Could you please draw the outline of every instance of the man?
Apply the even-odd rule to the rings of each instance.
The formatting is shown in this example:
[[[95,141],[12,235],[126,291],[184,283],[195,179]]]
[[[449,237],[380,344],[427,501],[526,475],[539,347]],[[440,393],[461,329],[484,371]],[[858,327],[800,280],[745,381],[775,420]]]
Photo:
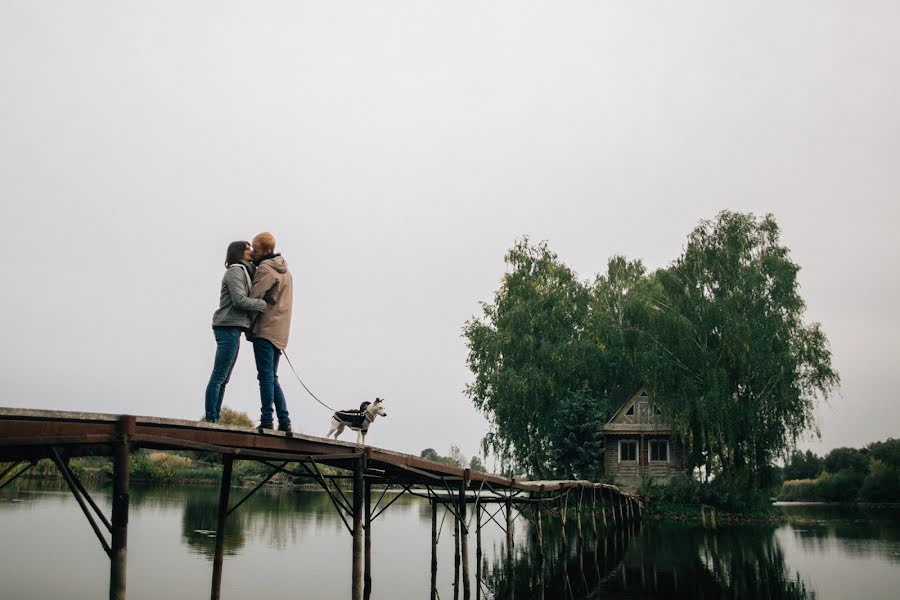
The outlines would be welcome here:
[[[252,324],[250,331],[258,374],[261,400],[261,414],[259,430],[273,428],[273,404],[278,421],[278,431],[292,432],[292,428],[284,395],[279,383],[277,373],[279,359],[288,342],[292,311],[293,289],[292,278],[286,262],[281,255],[275,253],[275,238],[270,232],[261,232],[252,241],[254,262],[257,266],[250,293],[251,298],[264,299],[269,306]]]

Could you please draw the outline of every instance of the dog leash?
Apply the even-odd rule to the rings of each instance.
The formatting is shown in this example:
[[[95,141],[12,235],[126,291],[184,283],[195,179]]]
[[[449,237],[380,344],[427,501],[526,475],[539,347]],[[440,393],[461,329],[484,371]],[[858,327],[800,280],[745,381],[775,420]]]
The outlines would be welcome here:
[[[282,351],[290,367],[296,378],[309,395],[314,399],[320,404],[326,408],[333,412],[337,412],[337,411],[320,400],[306,385],[299,376],[285,350]]]

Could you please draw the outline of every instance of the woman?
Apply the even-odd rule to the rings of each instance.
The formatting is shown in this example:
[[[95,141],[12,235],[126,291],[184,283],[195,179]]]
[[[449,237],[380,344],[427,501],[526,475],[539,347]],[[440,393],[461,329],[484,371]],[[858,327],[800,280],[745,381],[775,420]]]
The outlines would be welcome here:
[[[265,300],[249,298],[252,277],[255,267],[252,262],[252,247],[247,241],[235,241],[228,245],[225,262],[226,270],[222,281],[219,307],[213,315],[212,326],[217,346],[213,370],[205,393],[205,421],[213,423],[218,422],[225,390],[238,355],[241,333],[249,329],[255,312],[263,312],[267,305]]]

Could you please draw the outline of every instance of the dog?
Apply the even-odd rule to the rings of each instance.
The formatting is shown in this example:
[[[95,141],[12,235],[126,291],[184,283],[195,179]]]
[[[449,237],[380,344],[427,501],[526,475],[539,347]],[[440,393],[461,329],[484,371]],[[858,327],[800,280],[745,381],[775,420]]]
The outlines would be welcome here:
[[[325,438],[333,436],[335,440],[347,427],[357,432],[357,444],[364,444],[365,436],[371,423],[379,416],[387,417],[384,407],[384,400],[377,397],[374,402],[363,401],[358,409],[349,409],[335,412],[331,422],[331,427]]]

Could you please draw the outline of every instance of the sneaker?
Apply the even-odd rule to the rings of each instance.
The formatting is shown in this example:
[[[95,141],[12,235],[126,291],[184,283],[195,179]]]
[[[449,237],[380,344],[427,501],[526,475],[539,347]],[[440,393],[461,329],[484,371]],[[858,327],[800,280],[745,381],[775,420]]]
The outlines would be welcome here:
[[[261,434],[265,428],[270,430],[273,429],[273,423],[271,422],[262,422],[258,425],[257,429]]]
[[[291,423],[279,423],[278,427],[278,431],[281,431],[287,433],[292,433],[292,428]]]

